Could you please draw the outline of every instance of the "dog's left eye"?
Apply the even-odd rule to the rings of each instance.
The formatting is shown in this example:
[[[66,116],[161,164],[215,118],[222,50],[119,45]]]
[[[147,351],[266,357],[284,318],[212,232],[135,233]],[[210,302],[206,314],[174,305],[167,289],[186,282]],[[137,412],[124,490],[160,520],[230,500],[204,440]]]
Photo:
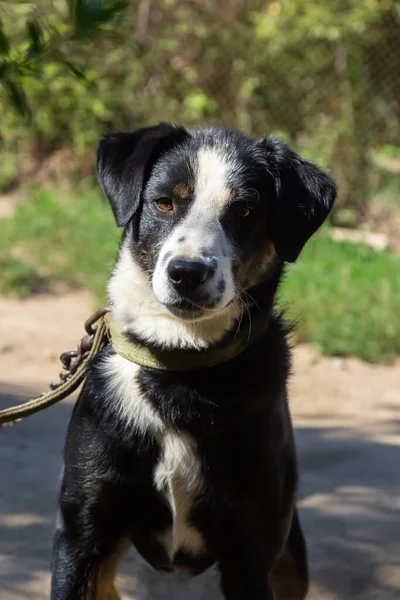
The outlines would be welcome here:
[[[243,205],[245,204],[241,205],[240,205],[236,208],[235,213],[238,218],[245,218],[249,216],[251,212],[251,208],[247,205]]]
[[[166,212],[174,210],[173,209],[173,204],[171,200],[167,198],[161,198],[157,200],[156,203],[159,209]]]

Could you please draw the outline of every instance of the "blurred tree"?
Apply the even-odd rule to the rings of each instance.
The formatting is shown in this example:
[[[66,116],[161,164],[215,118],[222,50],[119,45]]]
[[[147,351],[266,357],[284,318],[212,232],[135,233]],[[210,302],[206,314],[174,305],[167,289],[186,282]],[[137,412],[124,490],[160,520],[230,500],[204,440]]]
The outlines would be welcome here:
[[[54,151],[63,139],[68,143],[70,131],[64,138],[65,130],[61,112],[50,109],[55,102],[55,108],[70,109],[70,121],[74,108],[79,109],[80,94],[93,93],[96,78],[87,65],[87,60],[81,61],[80,57],[93,50],[96,42],[100,44],[107,40],[120,41],[115,28],[119,18],[129,5],[126,0],[61,0],[54,2],[48,0],[35,4],[25,1],[12,3],[0,0],[0,87],[3,91],[1,99],[7,111],[8,121],[1,133],[2,140],[6,139],[11,152],[18,153],[18,140],[27,138],[30,150],[28,175],[37,169],[47,155]],[[97,114],[103,109],[99,106]]]
[[[36,7],[30,2],[19,2],[18,5],[2,0],[0,5],[4,12],[3,16],[14,22],[17,39],[15,45],[6,31],[3,20],[0,18],[0,83],[6,91],[12,107],[23,117],[30,117],[31,113],[24,87],[24,81],[28,77],[40,77],[45,74],[46,64],[57,64],[64,67],[78,79],[84,79],[84,71],[68,56],[74,46],[87,42],[93,43],[99,36],[101,38],[113,31],[106,27],[114,22],[117,15],[127,8],[129,2],[122,0],[80,0],[66,1],[63,7],[61,2],[54,3],[54,16],[51,12],[51,6]],[[21,37],[21,30],[25,31],[25,36]]]
[[[5,40],[14,39],[24,56],[31,46],[35,56],[36,39],[53,40],[53,49],[38,61],[41,66],[41,80],[21,75],[32,116],[31,124],[17,122],[14,112],[8,113],[3,124],[3,135],[12,144],[12,156],[23,156],[28,142],[40,147],[41,160],[60,148],[72,147],[76,153],[91,147],[104,130],[133,127],[164,119],[188,124],[221,123],[240,128],[254,135],[261,135],[269,131],[277,132],[303,153],[332,169],[339,182],[340,202],[362,217],[371,176],[370,152],[384,145],[398,145],[400,130],[400,54],[397,49],[400,36],[400,4],[391,0],[330,0],[326,2],[303,0],[131,0],[122,20],[114,20],[124,7],[120,3],[80,2],[69,12],[64,0],[38,0],[34,14],[46,15],[47,28],[42,27],[40,35],[26,26],[32,19],[15,2],[9,10]],[[82,26],[77,26],[77,5],[83,12]],[[105,14],[111,18],[89,20],[95,14]]]

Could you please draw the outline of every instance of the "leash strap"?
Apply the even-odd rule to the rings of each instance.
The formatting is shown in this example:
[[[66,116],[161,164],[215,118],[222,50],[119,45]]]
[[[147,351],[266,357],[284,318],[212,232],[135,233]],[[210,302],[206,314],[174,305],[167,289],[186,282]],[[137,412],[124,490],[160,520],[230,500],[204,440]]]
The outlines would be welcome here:
[[[19,405],[0,410],[0,428],[5,425],[13,423],[51,406],[69,396],[78,388],[85,378],[88,364],[91,360],[109,341],[115,352],[128,360],[144,367],[162,370],[175,371],[193,371],[212,367],[228,361],[237,356],[245,350],[257,335],[265,331],[268,324],[268,319],[264,321],[260,327],[253,327],[250,335],[240,335],[226,342],[204,351],[180,350],[161,350],[147,347],[123,332],[111,317],[110,308],[106,307],[99,310],[86,321],[85,326],[87,334],[79,342],[77,351],[64,352],[60,358],[65,370],[60,376],[60,382],[51,385],[50,391]],[[93,328],[94,323],[98,323],[97,327]]]
[[[79,386],[84,380],[88,363],[102,348],[108,340],[108,332],[103,313],[100,321],[97,327],[93,331],[90,326],[99,319],[93,320],[102,311],[98,311],[93,317],[86,322],[85,327],[92,331],[91,345],[90,350],[85,353],[82,357],[79,357],[79,352],[68,353],[80,358],[79,363],[76,367],[71,375],[62,374],[63,383],[54,385],[54,389],[50,391],[19,405],[0,410],[0,427],[20,420],[53,405],[71,395]]]

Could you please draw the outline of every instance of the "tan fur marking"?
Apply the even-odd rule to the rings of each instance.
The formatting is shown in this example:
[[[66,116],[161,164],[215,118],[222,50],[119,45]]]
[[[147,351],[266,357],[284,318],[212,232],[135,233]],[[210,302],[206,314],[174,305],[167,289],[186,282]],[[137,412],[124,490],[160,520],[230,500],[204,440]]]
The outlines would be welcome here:
[[[192,247],[188,245],[186,245],[180,247],[180,255],[185,256],[190,256],[194,255],[194,257],[197,257],[197,253],[195,253]]]
[[[173,193],[183,200],[189,197],[190,193],[189,189],[184,183],[180,182],[175,185],[173,189]]]
[[[119,563],[124,553],[130,545],[130,542],[121,542],[115,554],[105,560],[97,571],[95,576],[95,580],[90,583],[88,594],[85,600],[121,600],[121,598],[115,587],[115,579]]]
[[[247,270],[243,273],[244,283],[244,287],[251,287],[257,284],[259,280],[261,275],[265,273],[273,263],[276,257],[275,249],[273,244],[270,240],[266,247],[261,256],[256,257],[253,261],[251,261]]]
[[[237,198],[238,194],[238,190],[236,188],[232,188],[229,193],[229,201],[233,201]]]

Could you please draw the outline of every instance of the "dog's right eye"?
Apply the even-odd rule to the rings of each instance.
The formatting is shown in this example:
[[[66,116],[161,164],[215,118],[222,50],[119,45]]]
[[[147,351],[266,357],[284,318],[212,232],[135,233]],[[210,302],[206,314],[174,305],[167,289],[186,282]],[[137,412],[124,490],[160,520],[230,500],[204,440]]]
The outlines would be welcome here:
[[[159,209],[165,212],[172,211],[173,211],[173,203],[170,199],[166,198],[161,198],[156,201],[156,203]]]

